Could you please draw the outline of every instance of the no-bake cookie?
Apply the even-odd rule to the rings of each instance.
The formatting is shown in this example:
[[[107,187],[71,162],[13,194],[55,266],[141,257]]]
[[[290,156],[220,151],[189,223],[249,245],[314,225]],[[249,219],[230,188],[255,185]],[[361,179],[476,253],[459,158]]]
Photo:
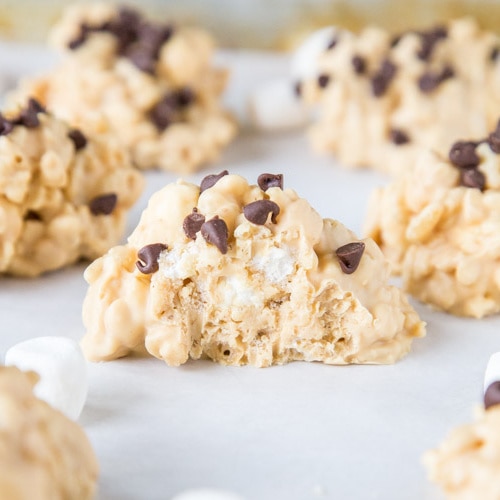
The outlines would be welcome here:
[[[88,133],[108,133],[116,136],[130,153],[136,165],[142,169],[155,167],[183,172],[189,172],[214,159],[235,134],[236,128],[233,118],[223,110],[219,101],[227,79],[227,70],[212,67],[214,43],[210,35],[202,30],[149,22],[136,11],[107,4],[74,5],[66,10],[62,20],[54,28],[51,37],[52,43],[64,51],[64,60],[48,74],[26,82],[9,99],[16,101],[27,94],[35,97],[57,116]]]
[[[23,372],[14,367],[0,367],[0,493],[2,499],[30,500],[37,499],[42,500],[73,499],[86,500],[94,497],[98,472],[98,466],[95,455],[87,438],[80,426],[46,403],[36,398],[32,393],[38,376],[33,372]]]
[[[446,439],[437,449],[427,452],[424,456],[424,463],[428,470],[430,479],[441,487],[449,500],[498,500],[500,496],[500,483],[498,479],[500,471],[500,382],[493,382],[487,389],[485,393],[485,410],[479,409],[475,423],[463,425],[453,430]]]
[[[297,360],[320,361],[331,364],[364,363],[393,363],[408,352],[413,338],[424,336],[424,325],[399,289],[388,285],[389,268],[378,246],[370,239],[361,240],[338,221],[323,218],[291,189],[283,189],[282,175],[261,174],[256,185],[250,185],[244,178],[224,172],[204,178],[200,186],[181,181],[168,185],[152,196],[139,224],[125,245],[116,247],[90,265],[84,274],[89,286],[83,307],[83,318],[87,331],[81,346],[90,360],[111,360],[136,351],[148,353],[174,366],[203,357],[228,365],[250,364],[261,367]]]
[[[482,141],[458,141],[451,147],[447,157],[431,152],[421,155],[415,169],[385,187],[375,191],[369,203],[365,233],[376,241],[393,265],[395,271],[402,274],[405,289],[417,298],[437,308],[459,315],[480,317],[500,311],[500,124]]]
[[[423,147],[445,153],[458,137],[470,138],[483,136],[495,126],[500,106],[500,38],[493,33],[481,30],[472,19],[461,19],[424,31],[410,31],[395,37],[380,29],[368,28],[357,35],[341,30],[331,30],[328,40],[323,40],[328,31],[319,32],[312,41],[316,52],[319,41],[325,44],[315,64],[314,77],[311,77],[310,63],[300,61],[305,78],[296,82],[298,92],[306,102],[319,104],[317,121],[310,129],[312,144],[317,150],[334,153],[343,165],[355,167],[368,166],[396,175],[413,168],[416,156]]]
[[[0,272],[24,276],[33,276],[68,265],[81,258],[94,259],[118,243],[123,235],[127,211],[137,199],[142,189],[143,180],[122,148],[111,141],[88,137],[78,129],[72,128],[50,114],[33,98],[23,107],[0,115]]]

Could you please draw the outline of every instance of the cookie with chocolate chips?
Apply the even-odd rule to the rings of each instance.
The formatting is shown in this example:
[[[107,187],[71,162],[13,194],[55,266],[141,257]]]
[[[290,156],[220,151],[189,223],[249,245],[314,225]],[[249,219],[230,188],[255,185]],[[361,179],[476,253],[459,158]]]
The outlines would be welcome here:
[[[368,239],[360,240],[338,221],[323,218],[291,189],[283,189],[283,175],[264,173],[258,177],[258,185],[251,185],[242,177],[224,171],[206,177],[200,186],[181,181],[168,185],[152,196],[127,244],[113,248],[89,267],[85,275],[89,285],[83,308],[86,333],[81,345],[90,360],[107,360],[126,355],[134,351],[147,352],[173,366],[204,357],[226,365],[251,365],[262,367],[298,360],[319,361],[330,364],[361,363],[391,363],[409,351],[412,339],[424,335],[424,326],[401,292],[387,283],[387,264],[374,242]]]

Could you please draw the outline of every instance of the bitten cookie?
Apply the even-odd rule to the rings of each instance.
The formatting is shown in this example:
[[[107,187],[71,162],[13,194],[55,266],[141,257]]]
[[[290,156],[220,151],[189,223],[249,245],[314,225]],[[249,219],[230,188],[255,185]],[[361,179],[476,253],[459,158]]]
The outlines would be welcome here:
[[[33,276],[71,264],[80,258],[95,259],[121,240],[124,229],[126,212],[138,198],[144,181],[121,148],[110,141],[87,137],[79,130],[70,127],[46,112],[36,100],[30,99],[26,107],[0,115],[0,272],[24,276]]]
[[[369,203],[365,233],[376,241],[393,265],[395,271],[402,274],[405,289],[421,301],[454,314],[479,318],[500,311],[500,125],[483,141],[459,141],[453,145],[447,158],[436,153],[428,153],[421,156],[414,170],[385,187],[375,191]]]
[[[96,458],[89,442],[81,427],[50,406],[33,395],[33,388],[37,380],[37,375],[33,372],[23,372],[14,367],[0,367],[0,490],[2,499],[30,500],[35,499],[43,500],[70,499],[88,500],[94,497],[98,472],[98,466]]]
[[[137,351],[146,351],[173,366],[204,356],[226,365],[250,364],[261,367],[297,360],[320,361],[331,364],[364,363],[393,363],[408,352],[413,338],[424,336],[424,325],[399,289],[387,284],[389,268],[381,252],[372,239],[360,240],[339,222],[323,218],[291,189],[282,190],[282,175],[262,174],[257,185],[251,185],[242,177],[225,172],[207,176],[199,186],[180,181],[169,185],[153,195],[127,245],[115,247],[85,270],[85,278],[90,285],[83,306],[86,334],[82,342],[84,352],[90,360],[110,360]]]
[[[500,474],[500,382],[495,382],[488,387],[485,396],[485,409],[478,411],[476,421],[470,424],[463,425],[453,430],[438,448],[427,452],[424,456],[424,463],[427,467],[430,479],[441,487],[449,500],[498,500],[500,496],[500,483],[498,479]]]
[[[158,24],[147,21],[136,11],[107,4],[74,5],[68,8],[59,24],[54,29],[51,37],[53,44],[66,52],[62,63],[46,75],[27,82],[9,98],[15,101],[26,94],[34,96],[51,111],[71,124],[91,133],[108,133],[114,135],[131,154],[136,165],[143,169],[156,167],[183,172],[191,172],[201,165],[215,159],[221,150],[236,134],[235,120],[220,106],[219,99],[227,81],[227,70],[213,67],[211,63],[214,47],[213,39],[203,30]]]
[[[343,165],[354,167],[368,166],[396,175],[414,167],[416,156],[422,148],[446,152],[457,137],[482,137],[495,126],[500,106],[500,38],[495,34],[481,30],[472,19],[461,19],[427,31],[410,31],[394,37],[379,29],[367,28],[358,35],[338,30],[319,32],[312,47],[317,58],[315,77],[311,78],[310,61],[305,61],[302,52],[298,54],[297,88],[306,102],[318,103],[318,119],[309,132],[314,149],[335,154]],[[317,55],[319,41],[324,45],[321,54]],[[310,43],[304,47],[310,52]]]

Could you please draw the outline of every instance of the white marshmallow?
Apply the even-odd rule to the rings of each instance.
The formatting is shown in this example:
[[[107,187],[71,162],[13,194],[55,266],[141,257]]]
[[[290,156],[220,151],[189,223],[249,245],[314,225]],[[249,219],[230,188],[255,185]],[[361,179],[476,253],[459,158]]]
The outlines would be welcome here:
[[[286,78],[269,81],[256,88],[250,97],[249,106],[249,112],[253,125],[259,129],[271,131],[276,130],[287,130],[307,125],[309,118],[308,108],[301,101],[295,93],[293,82]]]
[[[200,489],[195,489],[187,490],[175,496],[172,500],[243,500],[243,497],[227,491],[217,489],[207,488]]]
[[[329,44],[339,31],[335,26],[329,26],[315,31],[304,40],[294,53],[291,62],[291,72],[292,78],[298,81],[313,79],[317,77],[319,73],[318,64],[318,60],[320,55],[327,50]]]
[[[500,351],[492,355],[489,360],[487,366],[485,373],[484,382],[484,393],[486,390],[492,382],[500,381]]]
[[[38,337],[14,345],[7,352],[5,358],[5,365],[14,365],[24,371],[30,370],[35,372],[41,377],[34,389],[35,395],[74,420],[78,418],[84,406],[88,389],[87,368],[86,361],[79,345],[76,341],[63,337]]]

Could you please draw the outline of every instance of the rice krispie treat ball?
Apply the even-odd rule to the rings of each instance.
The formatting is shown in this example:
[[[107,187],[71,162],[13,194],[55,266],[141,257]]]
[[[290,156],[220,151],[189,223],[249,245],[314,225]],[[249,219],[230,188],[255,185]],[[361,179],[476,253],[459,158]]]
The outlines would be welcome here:
[[[297,88],[305,101],[318,103],[318,119],[309,131],[314,149],[335,154],[343,165],[354,167],[368,166],[396,175],[413,167],[418,153],[423,147],[445,153],[458,137],[470,138],[483,136],[495,126],[500,106],[500,38],[495,34],[481,30],[472,19],[460,19],[427,31],[411,31],[394,38],[381,29],[367,28],[358,35],[343,31],[331,29],[328,39],[319,40],[324,46],[317,60],[313,77],[310,70],[304,79],[300,81],[300,71],[296,72]],[[299,60],[298,70],[305,66],[305,62]],[[322,39],[329,33],[324,31]]]
[[[33,372],[23,372],[14,367],[0,367],[0,490],[2,499],[30,500],[35,499],[43,500],[72,499],[86,500],[94,497],[98,472],[97,460],[86,436],[80,426],[49,405],[34,396],[33,389],[39,377]]]
[[[204,356],[228,366],[249,364],[261,367],[297,360],[320,361],[331,364],[364,363],[393,363],[408,352],[413,338],[424,336],[424,325],[399,289],[388,285],[389,269],[381,251],[371,239],[360,240],[338,221],[323,218],[291,189],[282,190],[282,175],[261,174],[256,185],[251,185],[242,177],[225,172],[207,176],[199,186],[180,181],[169,185],[153,195],[127,245],[115,247],[85,270],[85,278],[90,285],[83,306],[83,317],[87,332],[82,342],[83,351],[90,360],[110,360],[137,351],[145,351],[173,366]]]
[[[482,317],[500,311],[500,122],[495,131],[482,141],[459,141],[453,145],[447,158],[435,153],[422,154],[415,169],[385,187],[375,191],[369,203],[365,232],[376,241],[393,265],[394,270],[403,276],[404,288],[418,299],[435,307],[462,316]]]
[[[123,235],[127,211],[139,197],[143,184],[142,176],[133,166],[121,147],[111,142],[89,137],[46,112],[36,100],[31,99],[24,108],[0,114],[0,273],[24,276],[33,276],[71,264],[81,258],[94,259],[119,242]]]
[[[475,423],[463,425],[453,430],[438,448],[427,452],[424,456],[424,463],[428,470],[430,479],[441,487],[448,500],[498,500],[500,496],[500,483],[498,479],[500,472],[500,382],[495,382],[488,387],[485,396],[485,410],[479,409]]]
[[[214,43],[212,38],[200,29],[177,27],[149,22],[136,11],[107,4],[88,4],[69,7],[58,25],[54,28],[51,38],[53,43],[66,53],[61,64],[45,76],[26,82],[10,99],[17,100],[19,95],[33,95],[50,110],[69,123],[91,133],[109,133],[117,137],[130,152],[136,165],[143,169],[156,167],[187,173],[216,158],[221,150],[235,136],[236,128],[234,120],[220,105],[220,95],[226,85],[227,71],[212,66]]]

